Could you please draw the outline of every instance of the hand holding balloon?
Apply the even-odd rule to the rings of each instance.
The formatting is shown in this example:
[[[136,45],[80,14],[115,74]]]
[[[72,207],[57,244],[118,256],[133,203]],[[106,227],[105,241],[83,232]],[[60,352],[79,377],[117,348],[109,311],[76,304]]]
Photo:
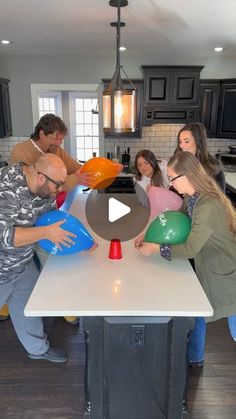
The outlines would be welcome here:
[[[36,226],[46,226],[46,239],[40,240],[39,243],[42,248],[50,253],[57,255],[64,255],[82,251],[90,249],[94,245],[94,241],[92,237],[80,221],[75,217],[63,211],[54,210],[44,214],[37,219]]]
[[[117,167],[118,173],[121,173],[123,171],[124,165],[120,163],[116,163]]]
[[[94,183],[96,180],[96,173],[94,172],[86,172],[82,171],[83,166],[79,168],[75,173],[77,180],[78,184],[81,185],[85,186],[90,187],[90,185]]]
[[[85,163],[81,169],[80,174],[93,174],[95,177],[95,181],[94,179],[88,182],[87,186],[91,188],[98,189],[103,189],[112,184],[120,169],[119,164],[115,163],[108,159],[100,157],[92,158]]]
[[[141,234],[141,235],[137,237],[134,241],[134,244],[136,248],[140,248],[138,247],[142,246],[144,239],[144,234]]]
[[[158,253],[160,250],[160,245],[155,243],[151,243],[143,242],[138,248],[138,250],[141,254],[145,256],[149,256],[153,254]]]
[[[55,244],[58,249],[62,250],[61,244],[62,245],[68,247],[68,248],[75,244],[75,242],[71,239],[72,237],[76,238],[76,234],[66,230],[61,227],[66,221],[66,219],[61,220],[63,221],[59,221],[50,225],[45,227],[45,238]]]

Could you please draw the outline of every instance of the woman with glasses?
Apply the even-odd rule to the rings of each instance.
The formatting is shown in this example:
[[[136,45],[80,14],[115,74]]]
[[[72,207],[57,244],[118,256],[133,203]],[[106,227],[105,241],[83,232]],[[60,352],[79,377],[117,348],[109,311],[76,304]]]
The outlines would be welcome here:
[[[192,220],[192,225],[190,233],[185,243],[174,245],[170,245],[150,243],[145,243],[142,236],[136,239],[135,244],[141,254],[148,256],[159,252],[164,258],[171,260],[173,258],[194,259],[196,274],[214,310],[214,316],[207,321],[212,321],[222,318],[227,317],[232,338],[236,341],[236,222],[236,213],[230,201],[222,191],[216,182],[206,171],[198,159],[190,152],[178,152],[168,162],[168,174],[170,182],[179,193],[184,195],[184,201],[182,209]],[[188,350],[188,360],[192,366],[203,366],[206,328],[205,319],[190,333],[190,342]]]
[[[189,123],[184,126],[179,132],[177,138],[177,146],[174,154],[180,151],[187,151],[191,153],[196,156],[208,174],[214,178],[224,192],[225,190],[225,179],[224,172],[220,163],[216,158],[209,153],[207,145],[207,136],[205,128],[203,124],[199,123]]]

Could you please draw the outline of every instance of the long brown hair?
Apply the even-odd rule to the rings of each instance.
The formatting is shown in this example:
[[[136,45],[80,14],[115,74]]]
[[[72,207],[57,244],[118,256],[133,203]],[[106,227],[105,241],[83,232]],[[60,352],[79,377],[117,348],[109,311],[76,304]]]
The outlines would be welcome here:
[[[176,149],[174,153],[175,154],[180,151],[182,151],[180,147],[180,134],[185,131],[190,131],[194,139],[196,146],[196,156],[198,160],[199,160],[206,171],[210,176],[214,176],[218,174],[222,168],[220,161],[210,154],[208,150],[207,141],[207,137],[206,130],[203,124],[199,123],[190,123],[183,126],[179,132],[177,138],[177,145]]]
[[[227,216],[229,228],[233,233],[236,233],[236,212],[231,202],[227,196],[223,193],[218,185],[212,177],[208,174],[199,161],[194,155],[187,151],[185,152],[180,152],[176,153],[173,157],[171,157],[168,163],[168,167],[171,167],[177,175],[181,174],[185,175],[192,185],[196,192],[198,192],[203,196],[207,196],[215,198],[219,200],[223,205],[225,209]]]
[[[139,157],[143,157],[151,166],[153,170],[153,173],[151,179],[151,185],[156,186],[164,186],[163,178],[162,173],[157,162],[161,160],[157,160],[156,156],[149,150],[143,149],[145,150],[141,150],[136,154],[135,159],[134,165],[135,169],[135,179],[140,180],[142,176],[138,169],[138,159]]]

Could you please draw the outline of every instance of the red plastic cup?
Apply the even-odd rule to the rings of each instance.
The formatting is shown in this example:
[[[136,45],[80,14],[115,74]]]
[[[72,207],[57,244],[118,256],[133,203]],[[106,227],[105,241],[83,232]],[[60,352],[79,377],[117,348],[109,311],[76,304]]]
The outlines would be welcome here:
[[[107,257],[111,260],[121,260],[122,258],[121,243],[119,239],[112,239],[110,243],[109,256]]]

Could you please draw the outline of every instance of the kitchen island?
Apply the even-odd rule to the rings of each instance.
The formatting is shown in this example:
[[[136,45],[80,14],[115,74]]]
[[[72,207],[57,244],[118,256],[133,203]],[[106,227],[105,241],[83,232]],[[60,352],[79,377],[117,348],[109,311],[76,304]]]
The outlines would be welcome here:
[[[86,345],[85,391],[86,404],[84,417],[91,419],[180,419],[182,415],[182,402],[186,379],[186,344],[189,325],[188,318],[198,316],[211,316],[213,311],[188,261],[177,260],[170,262],[165,260],[158,255],[146,258],[139,254],[130,240],[122,243],[123,259],[115,262],[108,259],[109,243],[105,240],[95,237],[99,244],[97,251],[92,255],[82,253],[61,257],[50,256],[25,309],[25,314],[29,316],[62,316],[77,315],[83,318],[83,328]],[[78,216],[83,223],[87,225],[84,208],[86,196],[79,194],[75,194],[70,210],[72,214]]]

